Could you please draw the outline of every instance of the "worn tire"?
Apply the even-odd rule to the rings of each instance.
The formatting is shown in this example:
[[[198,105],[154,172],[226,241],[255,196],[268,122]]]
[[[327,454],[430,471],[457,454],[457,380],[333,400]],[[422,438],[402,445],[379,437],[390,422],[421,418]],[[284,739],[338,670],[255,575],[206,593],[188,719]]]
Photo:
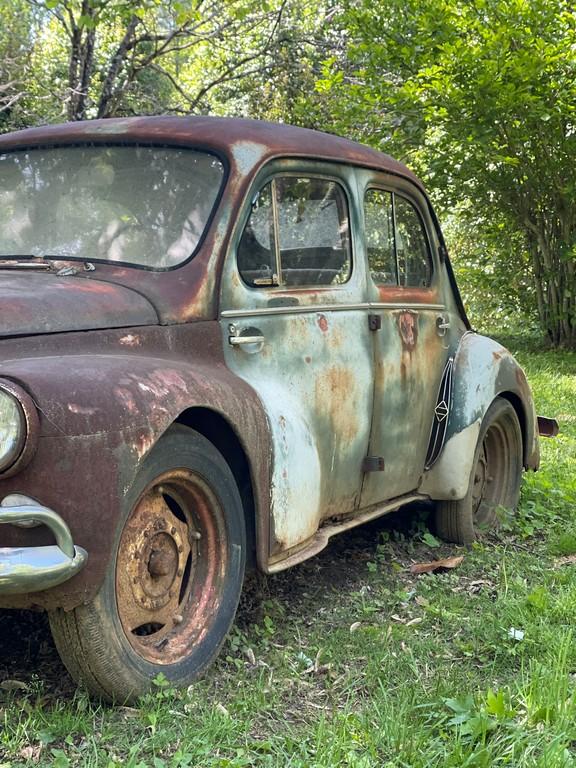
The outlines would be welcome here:
[[[116,534],[112,557],[100,590],[92,601],[69,612],[61,610],[50,611],[49,620],[58,652],[73,678],[96,696],[118,702],[128,702],[149,691],[160,672],[174,687],[186,686],[199,676],[216,657],[233,621],[242,588],[245,564],[246,538],[242,504],[234,478],[224,458],[207,439],[192,430],[178,425],[169,429],[145,459],[125,500],[123,518]]]
[[[518,503],[523,465],[521,427],[516,413],[511,403],[503,398],[497,397],[489,407],[482,422],[476,448],[466,496],[459,501],[437,501],[435,513],[436,532],[444,539],[459,544],[470,544],[482,533],[498,525],[498,507],[514,511]]]

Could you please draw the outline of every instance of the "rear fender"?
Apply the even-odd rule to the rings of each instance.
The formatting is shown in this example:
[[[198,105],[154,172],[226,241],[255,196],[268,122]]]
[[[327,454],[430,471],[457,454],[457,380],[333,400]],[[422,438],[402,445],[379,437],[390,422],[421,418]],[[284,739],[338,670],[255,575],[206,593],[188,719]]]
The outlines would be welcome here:
[[[523,435],[523,461],[526,468],[537,469],[539,462],[539,448],[536,416],[531,392],[523,371],[510,352],[493,340],[469,331],[462,337],[455,357],[451,400],[444,446],[436,462],[424,473],[419,490],[433,499],[444,500],[461,500],[467,493],[474,455],[482,421],[487,410],[496,397],[500,396],[510,400],[518,415]]]

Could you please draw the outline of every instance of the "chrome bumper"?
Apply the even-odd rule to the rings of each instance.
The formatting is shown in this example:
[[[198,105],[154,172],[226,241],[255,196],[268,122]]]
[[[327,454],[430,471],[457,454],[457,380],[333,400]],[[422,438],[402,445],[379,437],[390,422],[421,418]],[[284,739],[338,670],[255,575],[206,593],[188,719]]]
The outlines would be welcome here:
[[[0,524],[10,524],[25,528],[46,525],[52,533],[56,541],[55,545],[21,548],[0,547],[0,596],[4,594],[22,594],[42,591],[58,585],[71,578],[84,567],[88,556],[84,549],[74,545],[69,528],[61,517],[49,508],[41,506],[34,500],[18,494],[11,494],[0,501]]]

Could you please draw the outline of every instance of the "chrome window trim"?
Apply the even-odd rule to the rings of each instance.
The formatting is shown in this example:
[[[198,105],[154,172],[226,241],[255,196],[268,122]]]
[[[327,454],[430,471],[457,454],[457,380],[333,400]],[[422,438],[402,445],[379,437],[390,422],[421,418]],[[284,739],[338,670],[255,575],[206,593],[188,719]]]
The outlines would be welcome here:
[[[393,302],[387,303],[377,303],[368,302],[353,304],[323,304],[299,306],[292,305],[283,307],[271,307],[236,310],[225,310],[220,313],[220,317],[224,318],[239,317],[247,317],[267,315],[279,315],[324,312],[345,311],[377,309],[390,309],[401,311],[410,309],[417,310],[445,311],[445,305],[435,304]]]

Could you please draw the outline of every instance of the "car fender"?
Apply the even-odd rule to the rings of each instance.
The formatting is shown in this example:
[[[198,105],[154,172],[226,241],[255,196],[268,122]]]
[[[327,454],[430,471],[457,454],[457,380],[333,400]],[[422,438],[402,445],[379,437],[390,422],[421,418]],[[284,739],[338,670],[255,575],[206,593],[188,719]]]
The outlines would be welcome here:
[[[24,493],[60,514],[70,527],[74,542],[87,550],[89,556],[86,568],[67,582],[46,592],[13,597],[9,605],[16,607],[42,606],[71,608],[92,598],[99,588],[111,556],[122,508],[122,500],[143,461],[164,432],[189,408],[210,409],[223,417],[239,439],[246,455],[252,476],[260,563],[267,560],[270,510],[270,447],[269,426],[259,400],[249,385],[235,377],[223,364],[141,355],[102,354],[96,355],[71,355],[15,361],[3,367],[3,377],[17,383],[31,395],[41,415],[42,426],[36,453],[23,471],[0,481],[0,498],[12,493]],[[14,529],[6,546],[31,546],[52,543],[46,528]]]
[[[536,416],[531,392],[523,370],[508,350],[495,341],[474,332],[466,332],[461,339],[454,358],[451,399],[443,448],[434,464],[424,474],[418,491],[433,499],[442,500],[461,500],[467,493],[476,445],[482,422],[487,410],[497,396],[505,397],[513,404],[519,418],[523,439],[523,462],[525,467],[536,470],[539,464],[539,447]]]

